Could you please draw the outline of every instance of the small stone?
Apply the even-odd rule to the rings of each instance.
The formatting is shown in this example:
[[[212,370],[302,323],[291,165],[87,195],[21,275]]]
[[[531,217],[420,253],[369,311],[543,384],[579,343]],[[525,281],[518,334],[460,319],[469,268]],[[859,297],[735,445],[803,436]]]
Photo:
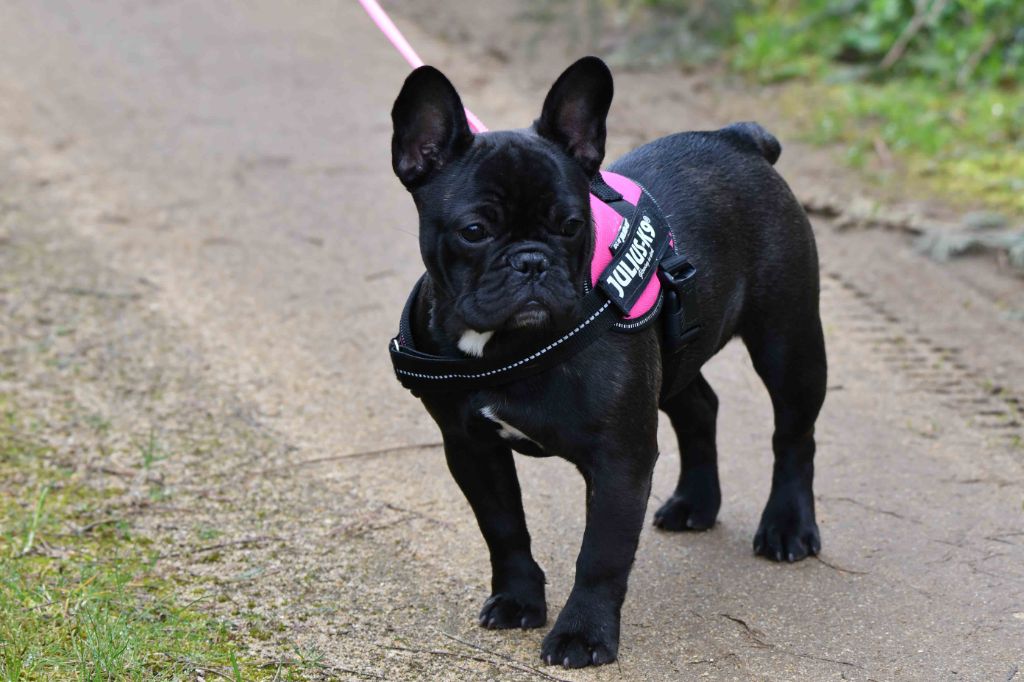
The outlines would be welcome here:
[[[1005,228],[1009,223],[1008,218],[1004,215],[1000,213],[992,211],[973,211],[964,215],[963,220],[964,226],[968,229],[978,231],[992,230]]]

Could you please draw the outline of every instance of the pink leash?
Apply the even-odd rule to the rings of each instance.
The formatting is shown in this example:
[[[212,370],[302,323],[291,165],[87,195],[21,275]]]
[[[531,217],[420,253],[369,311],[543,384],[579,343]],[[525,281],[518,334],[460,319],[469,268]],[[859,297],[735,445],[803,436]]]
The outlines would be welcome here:
[[[370,17],[414,70],[425,63],[417,54],[376,0],[358,0]],[[474,132],[487,132],[487,127],[466,107],[465,112],[469,125]]]

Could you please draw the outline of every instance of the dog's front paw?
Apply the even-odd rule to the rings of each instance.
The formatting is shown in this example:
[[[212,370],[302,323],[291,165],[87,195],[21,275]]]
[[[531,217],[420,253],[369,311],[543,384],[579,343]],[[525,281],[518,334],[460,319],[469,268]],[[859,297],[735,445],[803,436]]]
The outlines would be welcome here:
[[[809,493],[777,495],[773,493],[765,509],[753,541],[754,553],[776,561],[799,561],[810,555],[817,555],[821,549],[820,533],[816,523],[813,502]]]
[[[555,626],[544,639],[541,649],[541,659],[550,665],[561,665],[567,668],[579,668],[591,665],[602,665],[616,660],[618,644],[618,624],[616,619],[566,617],[564,611]]]
[[[543,627],[546,623],[546,604],[542,596],[539,600],[515,595],[507,592],[500,592],[494,594],[486,600],[481,610],[478,620],[480,625],[489,629],[498,629],[521,628],[525,629]]]

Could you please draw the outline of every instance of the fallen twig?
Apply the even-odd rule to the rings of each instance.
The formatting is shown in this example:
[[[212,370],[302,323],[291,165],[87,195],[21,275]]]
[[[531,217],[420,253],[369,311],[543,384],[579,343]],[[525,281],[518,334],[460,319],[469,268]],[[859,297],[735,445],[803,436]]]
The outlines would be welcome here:
[[[234,678],[218,670],[200,665],[186,658],[176,656],[162,652],[158,652],[158,654],[176,662],[191,667],[194,671],[212,674],[220,678],[231,682],[235,682]]]
[[[947,4],[949,0],[933,0],[929,4],[928,0],[921,0],[915,4],[915,13],[879,64],[880,68],[884,70],[891,68],[902,56],[912,40],[928,22],[938,17]]]
[[[283,542],[285,539],[275,536],[263,536],[259,537],[224,542],[192,549],[179,551],[160,555],[159,559],[171,558],[181,556],[189,556],[212,551],[229,547],[251,545],[256,545],[265,544],[271,542]]]
[[[387,678],[381,675],[374,673],[335,666],[331,666],[331,670],[363,677],[382,680],[386,680]]]
[[[863,666],[844,660],[815,655],[794,651],[779,647],[775,647],[775,649],[789,655],[806,659],[831,663],[855,668],[860,670],[864,670]]]
[[[106,525],[120,523],[124,519],[114,517],[116,518],[110,518],[97,521],[87,524],[73,531],[73,535],[80,536],[85,534],[97,528]]]
[[[425,649],[410,647],[406,647],[395,645],[390,645],[382,647],[389,650],[411,653],[432,655],[437,656],[452,657],[475,661],[494,665],[497,661],[479,656],[443,650],[431,649]]]
[[[135,478],[140,472],[135,470],[121,469],[105,465],[99,466],[89,466],[90,470],[108,474],[125,478]]]
[[[383,647],[389,650],[446,657],[451,657],[474,661],[492,665],[502,665],[520,671],[539,675],[543,678],[560,682],[569,682],[563,678],[558,678],[538,670],[513,661],[504,660],[500,658],[487,658],[483,656],[458,652],[436,649],[425,649],[390,645]]]
[[[494,656],[500,657],[514,666],[525,668],[534,673],[544,678],[552,680],[559,680],[563,679],[551,675],[538,668],[518,661],[508,655],[487,649],[474,643],[464,640],[449,633],[438,631],[441,635],[456,642],[488,654]]]
[[[276,467],[273,467],[252,472],[249,476],[258,476],[326,462],[350,459],[373,457],[444,446],[442,442],[413,444],[335,455],[314,458]]]
[[[375,531],[382,530],[396,526],[415,518],[412,514],[391,521],[371,526],[366,526],[361,528],[355,527],[356,528],[343,529],[336,534],[344,539],[357,539]],[[332,531],[330,535],[334,536],[336,531]]]
[[[988,54],[996,44],[999,37],[997,33],[993,31],[987,34],[980,47],[968,56],[958,73],[956,79],[957,86],[961,88],[965,86],[973,75],[980,63]]]
[[[76,296],[91,297],[102,299],[113,299],[136,300],[141,298],[141,294],[134,292],[113,292],[77,286],[71,287],[51,287],[47,290],[50,292]]]
[[[389,503],[385,503],[383,507],[396,511],[412,515],[434,524],[440,526],[450,529],[454,528],[453,524],[433,517],[416,510],[405,508]]]

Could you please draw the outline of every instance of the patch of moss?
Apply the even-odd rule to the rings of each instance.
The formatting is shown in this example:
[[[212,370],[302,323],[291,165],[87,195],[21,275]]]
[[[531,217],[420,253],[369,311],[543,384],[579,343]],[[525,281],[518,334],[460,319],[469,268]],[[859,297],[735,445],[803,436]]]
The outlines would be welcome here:
[[[956,203],[968,205],[984,204],[1024,217],[1024,92],[981,91],[966,93],[937,93],[922,81],[880,84],[799,82],[786,85],[781,100],[784,111],[796,121],[805,139],[813,143],[845,145],[847,162],[858,168],[876,167],[879,153],[889,153],[897,164],[886,172],[903,174],[910,182]]]
[[[133,536],[128,522],[98,516],[99,503],[110,494],[85,486],[55,460],[52,452],[24,434],[22,424],[9,399],[0,396],[0,680],[35,680],[192,679],[204,672],[231,679],[270,679],[275,672],[241,656],[236,636],[225,624],[177,600],[173,582],[156,571],[157,555],[148,549],[149,543]]]

